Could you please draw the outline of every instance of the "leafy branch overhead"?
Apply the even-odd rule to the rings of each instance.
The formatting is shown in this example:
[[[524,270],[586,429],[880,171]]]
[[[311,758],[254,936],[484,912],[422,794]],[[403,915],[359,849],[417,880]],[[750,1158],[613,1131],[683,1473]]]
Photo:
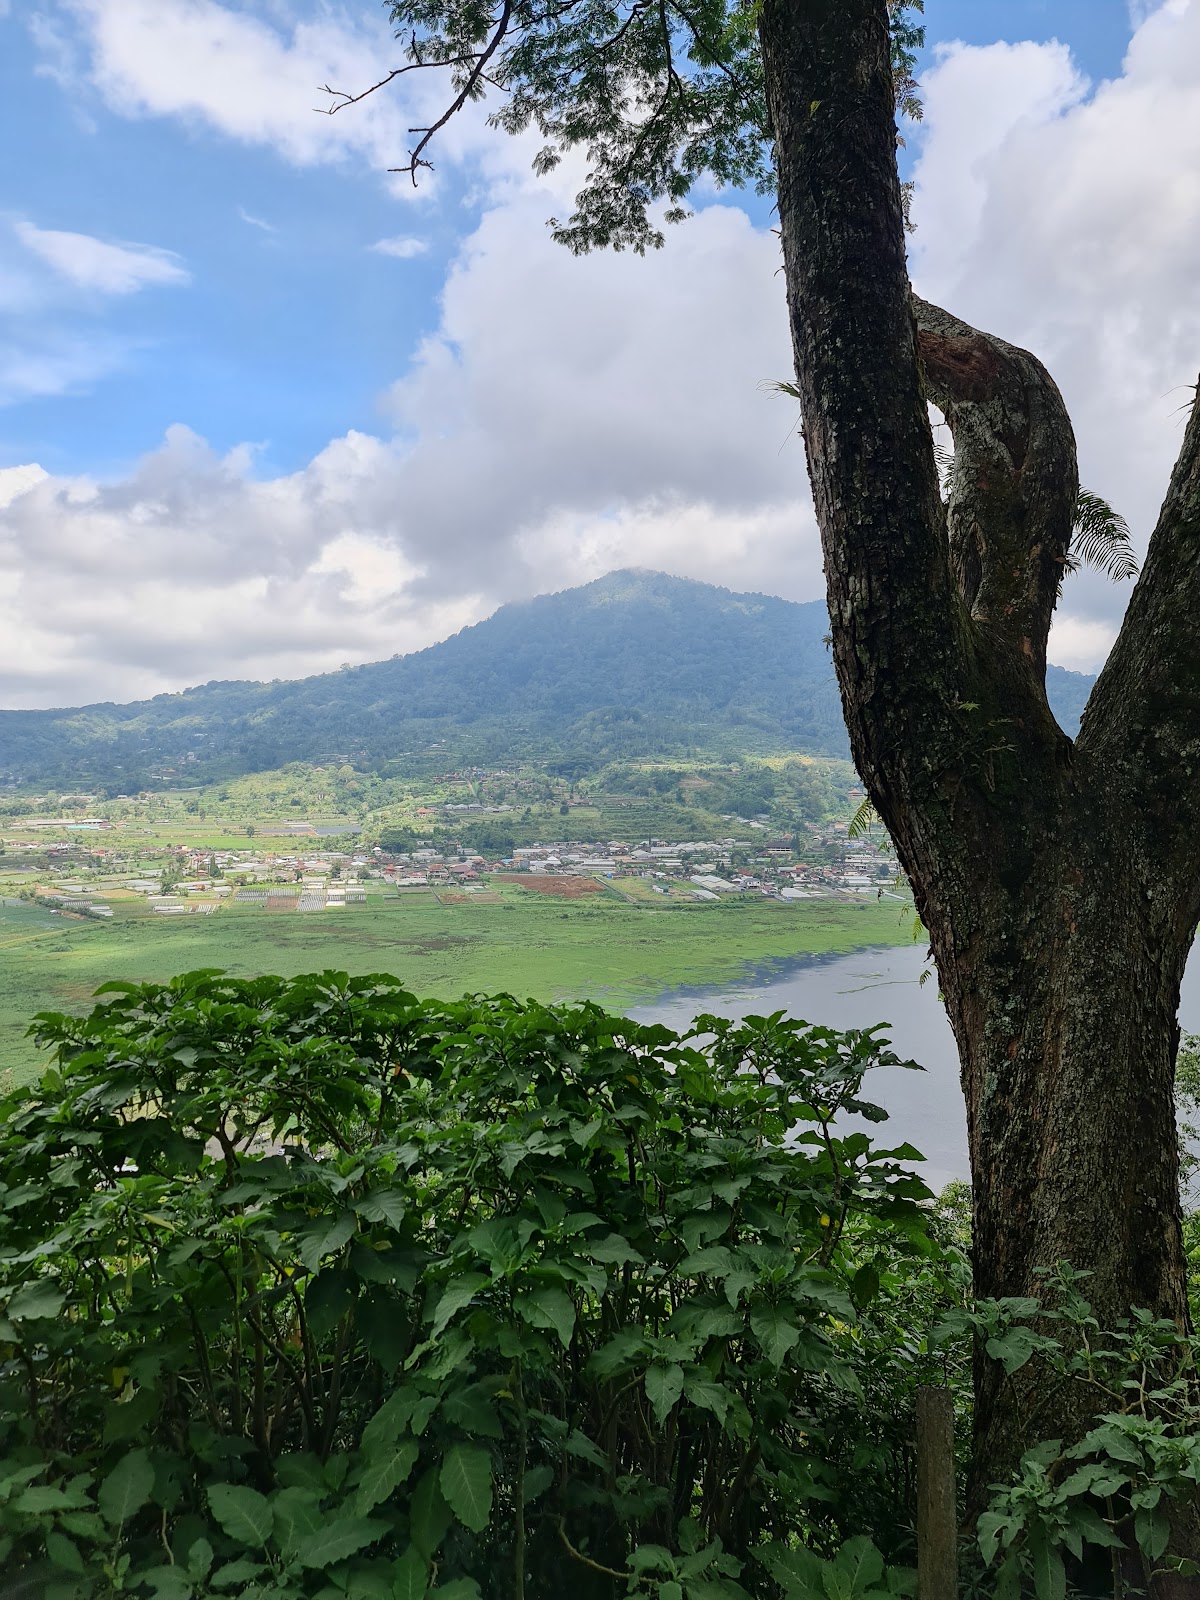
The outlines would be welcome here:
[[[533,165],[542,174],[553,171],[568,150],[584,149],[590,170],[569,219],[551,221],[555,237],[577,252],[604,246],[642,251],[663,244],[661,224],[685,219],[687,198],[699,177],[765,194],[773,189],[772,140],[757,33],[761,0],[748,4],[714,0],[504,0],[498,5],[480,5],[474,0],[400,0],[389,9],[409,61],[359,93],[329,89],[332,115],[415,70],[443,70],[452,83],[444,111],[428,126],[409,129],[418,136],[405,164],[394,169],[417,180],[436,134],[465,106],[492,91],[502,98],[489,115],[490,124],[513,134],[535,128],[545,141]],[[923,0],[890,0],[896,107],[903,116],[920,117],[915,55],[923,41]]]

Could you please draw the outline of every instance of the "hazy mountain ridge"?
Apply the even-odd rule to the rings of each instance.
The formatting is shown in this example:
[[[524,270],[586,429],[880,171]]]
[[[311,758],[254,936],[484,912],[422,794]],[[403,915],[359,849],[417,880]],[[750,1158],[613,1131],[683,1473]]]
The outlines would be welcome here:
[[[490,618],[418,653],[285,683],[217,682],[127,705],[101,704],[60,710],[0,712],[0,773],[20,780],[89,777],[121,786],[165,766],[201,776],[266,768],[335,753],[369,758],[443,759],[487,763],[571,752],[599,759],[699,750],[787,748],[831,755],[849,754],[828,647],[824,603],[800,604],[765,595],[743,594],[655,572],[623,570],[584,586],[503,606]],[[1074,733],[1092,678],[1051,667],[1049,696],[1063,727]]]

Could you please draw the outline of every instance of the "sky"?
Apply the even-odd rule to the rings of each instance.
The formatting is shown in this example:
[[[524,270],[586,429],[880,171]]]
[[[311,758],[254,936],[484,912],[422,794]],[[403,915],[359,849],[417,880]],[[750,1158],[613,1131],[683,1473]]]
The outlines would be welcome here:
[[[403,59],[375,0],[0,0],[0,284],[0,706],[31,707],[138,698],[220,678],[284,679],[419,649],[517,599],[636,565],[803,601],[823,594],[820,556],[793,403],[769,387],[791,373],[778,246],[764,201],[705,186],[662,252],[575,258],[551,241],[545,221],[568,207],[575,162],[535,178],[530,143],[486,128],[486,105],[448,126],[419,188],[389,172],[440,102],[439,87],[417,74],[330,118],[322,85],[357,92]],[[1144,549],[1177,450],[1200,359],[1200,0],[927,0],[923,125],[909,130],[904,165],[916,184],[910,266],[919,293],[1042,356],[1062,387],[1077,428],[1083,481],[1122,511]],[[1129,589],[1090,573],[1068,580],[1050,645],[1053,661],[1095,671],[1115,637]]]

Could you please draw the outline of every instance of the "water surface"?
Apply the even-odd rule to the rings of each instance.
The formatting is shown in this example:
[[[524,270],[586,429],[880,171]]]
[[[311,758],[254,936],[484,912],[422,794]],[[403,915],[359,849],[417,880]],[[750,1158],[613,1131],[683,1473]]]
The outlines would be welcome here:
[[[702,1010],[735,1018],[780,1010],[809,1021],[841,1029],[887,1022],[893,1049],[901,1058],[917,1060],[925,1072],[881,1068],[868,1077],[866,1095],[889,1110],[891,1121],[876,1130],[876,1137],[891,1145],[909,1141],[926,1156],[925,1180],[936,1190],[951,1179],[969,1177],[964,1109],[958,1079],[957,1053],[949,1023],[938,995],[935,975],[922,985],[919,977],[930,967],[923,945],[864,950],[850,955],[799,961],[783,972],[759,974],[738,986],[674,991],[651,1003],[629,1008],[633,1017],[682,1029]],[[1179,1020],[1184,1030],[1200,1032],[1200,956],[1194,954],[1183,981]]]

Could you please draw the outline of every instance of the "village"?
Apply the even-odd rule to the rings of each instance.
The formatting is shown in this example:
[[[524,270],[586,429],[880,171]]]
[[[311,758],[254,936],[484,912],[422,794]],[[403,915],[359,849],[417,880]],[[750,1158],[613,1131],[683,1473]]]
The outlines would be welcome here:
[[[760,836],[666,842],[660,839],[534,842],[500,856],[448,844],[396,851],[365,844],[359,849],[329,848],[311,824],[289,824],[285,836],[250,847],[217,849],[181,843],[134,855],[125,841],[99,842],[112,828],[103,818],[67,824],[74,836],[48,840],[44,830],[59,819],[38,819],[4,837],[6,888],[68,915],[111,918],[115,901],[139,900],[156,915],[211,914],[227,902],[276,912],[351,909],[365,905],[369,893],[481,894],[505,880],[538,892],[572,898],[609,889],[621,898],[643,902],[649,897],[695,903],[742,895],[796,902],[831,895],[907,899],[898,889],[898,866],[885,841],[849,838],[847,823],[806,824],[801,835],[773,835],[762,822],[747,825]]]

